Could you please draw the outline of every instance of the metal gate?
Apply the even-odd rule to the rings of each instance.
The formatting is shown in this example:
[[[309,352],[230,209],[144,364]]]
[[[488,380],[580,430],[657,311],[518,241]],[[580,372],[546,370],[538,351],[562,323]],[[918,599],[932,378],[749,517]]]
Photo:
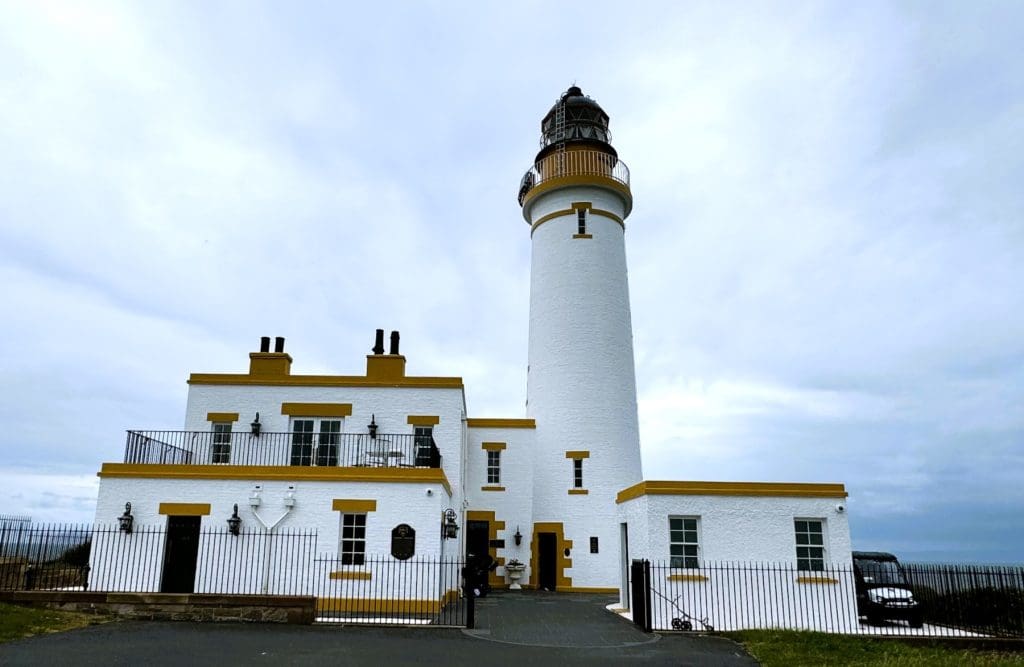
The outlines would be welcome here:
[[[645,559],[634,559],[631,564],[630,590],[631,598],[631,610],[634,623],[643,631],[648,633],[652,632],[652,621],[651,614],[652,610],[651,595],[650,562]]]

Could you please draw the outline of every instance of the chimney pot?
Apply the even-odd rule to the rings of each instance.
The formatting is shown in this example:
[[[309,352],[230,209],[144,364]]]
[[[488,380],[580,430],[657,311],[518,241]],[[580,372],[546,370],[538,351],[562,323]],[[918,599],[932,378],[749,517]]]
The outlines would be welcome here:
[[[399,344],[400,336],[398,331],[392,331],[390,337],[390,354],[395,355],[399,355]]]
[[[283,353],[284,351],[285,338],[279,336],[275,338],[275,353]]]
[[[372,352],[376,355],[382,355],[384,352],[384,329],[376,329],[375,342]]]
[[[260,353],[268,353],[270,350],[270,337],[266,336],[262,336],[260,340]]]

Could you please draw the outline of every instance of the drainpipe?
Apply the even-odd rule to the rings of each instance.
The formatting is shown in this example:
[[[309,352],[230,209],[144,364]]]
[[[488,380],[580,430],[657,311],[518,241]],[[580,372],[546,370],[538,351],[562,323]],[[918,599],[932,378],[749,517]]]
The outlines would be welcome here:
[[[294,487],[290,487],[285,497],[285,512],[275,521],[269,524],[263,520],[258,513],[256,505],[251,505],[251,510],[253,515],[266,531],[267,537],[264,542],[264,546],[262,594],[267,595],[269,590],[270,560],[270,546],[271,542],[270,537],[273,533],[274,529],[286,518],[294,507]]]

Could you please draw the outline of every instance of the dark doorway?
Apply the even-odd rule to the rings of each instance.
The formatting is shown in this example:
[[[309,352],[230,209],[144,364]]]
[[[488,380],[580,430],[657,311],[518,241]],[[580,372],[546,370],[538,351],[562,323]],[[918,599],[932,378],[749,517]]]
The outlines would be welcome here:
[[[466,527],[466,555],[472,554],[478,557],[481,557],[489,553],[489,521],[469,520]]]
[[[537,579],[539,588],[543,590],[555,591],[557,579],[557,537],[556,533],[542,532],[538,534],[538,572]]]
[[[166,593],[193,593],[198,553],[201,516],[169,516],[168,521],[162,577],[160,591]]]

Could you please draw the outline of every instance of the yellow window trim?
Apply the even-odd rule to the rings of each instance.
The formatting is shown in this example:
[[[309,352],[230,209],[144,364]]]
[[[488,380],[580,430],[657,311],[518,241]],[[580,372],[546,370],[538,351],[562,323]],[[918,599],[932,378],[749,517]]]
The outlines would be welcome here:
[[[299,403],[287,402],[281,404],[281,414],[296,417],[344,417],[351,416],[352,412],[352,404],[334,403]]]
[[[363,513],[376,511],[377,507],[377,501],[373,499],[334,499],[332,502],[332,510],[335,511],[350,513]]]
[[[586,459],[590,457],[590,452],[586,450],[575,450],[571,451],[565,451],[565,458],[570,459]]]
[[[507,444],[503,442],[482,442],[482,449],[486,451],[499,451],[507,449]]]
[[[218,423],[235,422],[239,420],[239,413],[235,412],[207,412],[207,421]]]
[[[593,235],[588,233],[582,234],[580,234],[576,233],[578,234],[573,234],[572,238],[575,239],[592,239]]]
[[[434,426],[439,424],[440,418],[439,416],[424,415],[409,415],[407,418],[407,424],[415,426]]]
[[[482,486],[480,491],[491,492],[503,492],[507,489],[503,486]]]
[[[573,488],[568,490],[568,495],[586,495],[590,492],[586,489]]]
[[[101,478],[180,479],[222,479],[264,481],[330,481],[413,483],[440,484],[450,497],[453,491],[442,468],[364,467],[269,466],[140,464],[104,463],[97,475]]]
[[[188,516],[207,516],[211,514],[211,505],[208,503],[160,503],[158,511],[159,515]]]
[[[796,578],[796,582],[800,584],[838,584],[838,580],[834,578],[823,576],[801,576]]]
[[[731,482],[680,481],[644,481],[620,491],[617,495],[616,502],[621,503],[646,495],[682,495],[715,496],[832,498],[846,498],[848,495],[843,484],[823,483]]]
[[[666,577],[668,581],[708,581],[708,577],[701,574],[670,574]]]
[[[334,571],[329,573],[329,578],[332,580],[372,580],[372,573],[368,571]]]
[[[466,418],[467,426],[471,428],[522,428],[533,429],[537,427],[534,419],[495,418]]]

